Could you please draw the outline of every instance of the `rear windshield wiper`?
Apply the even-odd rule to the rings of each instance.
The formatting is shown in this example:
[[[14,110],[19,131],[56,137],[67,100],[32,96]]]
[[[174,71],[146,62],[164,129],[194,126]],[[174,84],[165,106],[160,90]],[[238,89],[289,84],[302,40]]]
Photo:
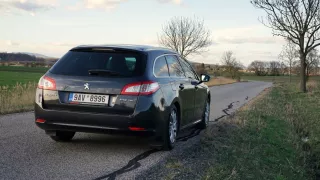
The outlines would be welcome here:
[[[91,69],[93,70],[88,70],[89,74],[90,75],[95,75],[110,76],[126,76],[118,72],[108,70],[98,69]]]

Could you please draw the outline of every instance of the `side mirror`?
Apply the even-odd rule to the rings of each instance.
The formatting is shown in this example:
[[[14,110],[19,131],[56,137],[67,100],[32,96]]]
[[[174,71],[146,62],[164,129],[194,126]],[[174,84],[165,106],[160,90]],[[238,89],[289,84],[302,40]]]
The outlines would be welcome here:
[[[210,76],[205,74],[201,74],[201,82],[209,82],[210,80]]]

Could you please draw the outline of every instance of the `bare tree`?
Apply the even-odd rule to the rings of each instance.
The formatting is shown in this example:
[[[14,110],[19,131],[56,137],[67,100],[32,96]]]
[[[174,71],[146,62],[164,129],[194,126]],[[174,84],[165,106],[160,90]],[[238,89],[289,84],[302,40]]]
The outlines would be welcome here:
[[[258,65],[259,61],[255,61],[251,62],[252,63],[248,66],[248,70],[253,71],[254,71],[255,75],[260,76],[260,72],[259,63]]]
[[[243,68],[243,65],[238,61],[237,60],[234,56],[232,51],[228,51],[223,54],[221,62],[222,62],[222,65],[225,70],[232,79],[236,79],[236,77],[239,81],[240,75],[239,70]]]
[[[310,52],[318,46],[320,45],[320,38],[319,34],[320,24],[320,0],[252,0],[251,2],[256,8],[263,9],[267,14],[266,18],[267,22],[262,21],[264,25],[272,29],[274,35],[284,37],[288,39],[293,43],[299,46],[300,65],[301,71],[300,89],[302,92],[306,92],[306,58],[309,52]]]
[[[320,58],[317,50],[315,49],[313,50],[308,54],[307,59],[306,66],[306,70],[307,80],[308,80],[311,73],[313,71],[317,70],[317,66],[318,68]]]
[[[312,62],[312,68],[309,72],[314,75],[319,75],[319,70],[320,60],[320,56],[319,51],[315,49],[314,51],[316,52],[316,56],[314,58]],[[307,63],[308,65],[308,60]]]
[[[283,60],[289,67],[289,80],[291,83],[292,69],[293,63],[296,59],[298,56],[297,45],[292,42],[293,41],[287,40],[287,42],[283,47],[282,51],[279,55],[279,59]]]
[[[300,75],[301,74],[300,69],[301,71],[300,63],[299,59],[298,61],[294,61],[293,64],[292,69],[292,73],[295,74]]]
[[[267,75],[268,71],[267,73],[267,63],[262,61],[253,61],[249,66],[249,70],[250,70],[254,71],[257,76],[263,76]]]
[[[287,73],[288,75],[289,70],[287,69],[289,69],[287,65],[283,62],[280,62],[280,72],[282,76],[283,74],[283,76]],[[290,83],[291,81],[291,74],[290,76]]]
[[[169,21],[166,25],[164,25],[162,29],[162,34],[158,38],[159,43],[164,46],[172,49],[178,52],[181,56],[185,58],[189,55],[194,54],[198,54],[206,50],[206,48],[210,46],[212,42],[210,37],[211,35],[211,31],[205,28],[203,20],[199,20],[197,17],[192,18],[182,17],[175,17]]]
[[[280,74],[281,67],[281,63],[277,61],[270,61],[268,64],[269,74],[272,76],[279,76]]]

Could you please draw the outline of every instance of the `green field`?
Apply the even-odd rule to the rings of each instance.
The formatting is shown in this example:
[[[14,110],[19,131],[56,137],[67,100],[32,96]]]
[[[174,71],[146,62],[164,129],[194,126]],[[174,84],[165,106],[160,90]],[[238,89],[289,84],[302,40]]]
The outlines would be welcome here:
[[[32,67],[16,66],[0,66],[0,71],[4,71],[19,72],[28,72],[39,73],[43,73],[43,74],[50,68],[42,67]]]
[[[289,76],[241,76],[242,80],[247,80],[260,81],[277,82],[289,82],[290,78]],[[300,82],[300,77],[298,76],[292,76],[291,78],[292,82]],[[320,81],[320,76],[312,76],[308,79],[313,80],[315,80]]]
[[[11,86],[15,85],[19,83],[21,84],[25,84],[29,82],[38,82],[40,78],[44,73],[39,73],[21,72],[14,72],[4,71],[0,71],[0,86]]]
[[[38,81],[43,74],[48,70],[48,68],[38,67],[25,67],[7,66],[0,66],[0,86],[12,86],[18,84],[18,83],[23,84],[30,82],[35,83],[33,82],[38,82]]]

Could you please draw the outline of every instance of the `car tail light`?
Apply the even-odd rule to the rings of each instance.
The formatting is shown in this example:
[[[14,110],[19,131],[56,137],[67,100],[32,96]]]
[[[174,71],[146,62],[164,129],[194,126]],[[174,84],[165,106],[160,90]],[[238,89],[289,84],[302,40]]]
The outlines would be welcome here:
[[[41,77],[39,81],[38,86],[39,89],[50,90],[56,90],[56,84],[55,80],[49,77],[45,76],[44,76],[42,77]]]
[[[144,131],[146,129],[139,127],[130,127],[128,128],[132,131]]]
[[[39,123],[45,123],[47,121],[44,119],[36,119],[36,122]]]
[[[144,81],[146,82],[142,82],[132,83],[127,85],[122,89],[121,94],[124,95],[150,95],[156,92],[160,87],[158,83],[157,82],[149,81]]]

